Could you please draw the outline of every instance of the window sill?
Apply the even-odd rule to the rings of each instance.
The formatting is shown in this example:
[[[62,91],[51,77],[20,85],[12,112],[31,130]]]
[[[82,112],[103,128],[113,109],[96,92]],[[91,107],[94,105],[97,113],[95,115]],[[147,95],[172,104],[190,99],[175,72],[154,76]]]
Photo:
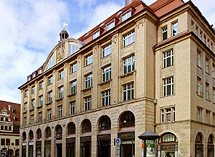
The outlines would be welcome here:
[[[167,69],[175,66],[173,65],[169,65],[171,66],[164,67],[161,69]]]
[[[205,73],[209,75],[210,77],[210,73],[205,71]]]
[[[205,99],[209,102],[211,102],[211,100],[209,99]]]
[[[113,80],[111,79],[106,81],[105,81],[98,84],[99,86],[100,84],[100,86],[111,82]]]
[[[92,87],[88,87],[90,88],[83,89],[82,92],[84,92],[90,90],[91,90]]]
[[[92,65],[93,63],[89,64],[84,66],[85,67]]]
[[[73,94],[69,94],[67,97],[75,96],[77,94],[75,93]]]
[[[37,109],[42,108],[43,105],[41,105],[36,108],[39,108]]]
[[[59,98],[54,101],[59,101],[63,99],[63,97]]]
[[[30,112],[34,111],[34,108],[29,110]]]
[[[166,98],[175,96],[175,94],[171,94],[173,95],[163,96],[160,98]]]
[[[26,114],[27,112],[28,111],[23,111],[23,114]]]
[[[46,103],[47,106],[53,103],[51,102]]]
[[[132,75],[137,72],[136,71],[135,69],[134,71],[132,71],[128,73],[124,74],[120,76],[119,77],[119,78],[123,78],[128,76],[131,75]]]
[[[202,70],[202,67],[198,65],[197,66],[198,68]]]

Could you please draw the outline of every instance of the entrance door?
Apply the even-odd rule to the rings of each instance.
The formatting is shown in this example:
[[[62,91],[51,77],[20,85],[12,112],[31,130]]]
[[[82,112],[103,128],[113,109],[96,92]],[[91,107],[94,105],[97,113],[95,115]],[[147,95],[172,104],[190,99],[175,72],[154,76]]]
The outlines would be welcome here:
[[[75,143],[67,143],[67,150],[66,148],[67,153],[67,157],[75,157]]]
[[[111,153],[110,144],[110,140],[107,140],[103,141],[98,141],[98,157],[110,157],[111,155],[110,151]]]
[[[81,149],[80,156],[83,157],[90,157],[91,155],[91,141],[86,141],[88,142],[82,142],[81,145]]]
[[[26,157],[26,146],[22,146],[22,157]]]
[[[122,144],[121,147],[120,156],[123,157],[134,157],[135,153],[134,151],[135,149],[135,144]]]
[[[62,157],[62,144],[57,144],[57,157]]]

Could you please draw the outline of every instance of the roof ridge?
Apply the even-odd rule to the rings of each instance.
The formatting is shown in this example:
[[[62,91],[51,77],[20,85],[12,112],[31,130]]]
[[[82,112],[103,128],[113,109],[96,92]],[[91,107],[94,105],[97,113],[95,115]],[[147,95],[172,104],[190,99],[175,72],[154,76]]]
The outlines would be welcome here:
[[[13,104],[20,105],[20,103],[12,102],[10,101],[0,100],[0,102],[10,103]]]
[[[154,12],[162,8],[172,2],[176,0],[168,0],[167,2],[163,3],[163,4],[158,6],[157,8],[153,9]],[[155,3],[159,1],[160,0],[156,1]],[[153,4],[154,4],[154,3],[153,2]]]

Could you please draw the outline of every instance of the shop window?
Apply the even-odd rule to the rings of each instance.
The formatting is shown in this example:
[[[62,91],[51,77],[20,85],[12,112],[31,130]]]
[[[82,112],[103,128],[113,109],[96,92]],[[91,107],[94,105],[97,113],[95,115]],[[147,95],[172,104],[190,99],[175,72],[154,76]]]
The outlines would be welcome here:
[[[211,134],[208,139],[208,143],[207,150],[208,157],[214,157],[214,143],[213,145],[214,136]]]
[[[135,118],[132,112],[128,111],[129,112],[125,112],[120,118],[120,124],[119,122],[120,127],[119,125],[120,128],[133,127],[135,126]]]
[[[103,116],[100,118],[99,125],[99,131],[106,130],[110,130],[111,128],[111,122],[109,117],[107,116]]]
[[[75,134],[76,130],[75,125],[73,122],[70,122],[68,125],[68,135]]]
[[[203,136],[201,133],[198,133],[195,140],[195,156],[198,157],[203,157],[204,151],[204,146],[202,142]]]
[[[82,133],[91,132],[91,122],[87,119],[85,119],[82,124]]]
[[[41,129],[38,129],[37,132],[37,139],[38,139],[42,138],[42,134]]]

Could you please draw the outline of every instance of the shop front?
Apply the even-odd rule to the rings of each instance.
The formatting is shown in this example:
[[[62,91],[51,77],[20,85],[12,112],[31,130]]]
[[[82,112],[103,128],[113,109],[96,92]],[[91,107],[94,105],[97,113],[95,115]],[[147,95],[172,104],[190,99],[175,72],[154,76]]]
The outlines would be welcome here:
[[[33,157],[33,145],[34,145],[32,141],[30,141],[28,145],[28,157]]]
[[[208,149],[207,147],[208,152],[206,153],[208,153],[208,157],[214,157],[214,149],[213,138],[214,138],[212,134],[209,136],[208,143]]]
[[[44,142],[45,146],[43,147],[45,147],[44,152],[44,157],[51,157],[51,140],[45,140],[45,144]]]
[[[70,157],[75,157],[75,137],[71,138],[67,138],[66,141],[66,149],[67,155],[65,156]]]
[[[91,136],[87,136],[89,137],[81,137],[80,140],[80,157],[91,157]]]
[[[202,137],[204,136],[200,133],[198,133],[195,140],[195,157],[203,157],[204,151],[204,146],[202,142]]]
[[[22,143],[22,157],[26,157],[26,143]]]
[[[98,153],[98,157],[110,157],[111,155],[111,135],[109,134],[107,135],[98,135],[97,138],[97,143]]]
[[[135,156],[135,133],[133,132],[129,133],[119,133],[118,136],[121,140],[120,151],[120,156],[123,157],[131,157]]]
[[[41,151],[42,141],[36,141],[36,157],[41,157]]]

